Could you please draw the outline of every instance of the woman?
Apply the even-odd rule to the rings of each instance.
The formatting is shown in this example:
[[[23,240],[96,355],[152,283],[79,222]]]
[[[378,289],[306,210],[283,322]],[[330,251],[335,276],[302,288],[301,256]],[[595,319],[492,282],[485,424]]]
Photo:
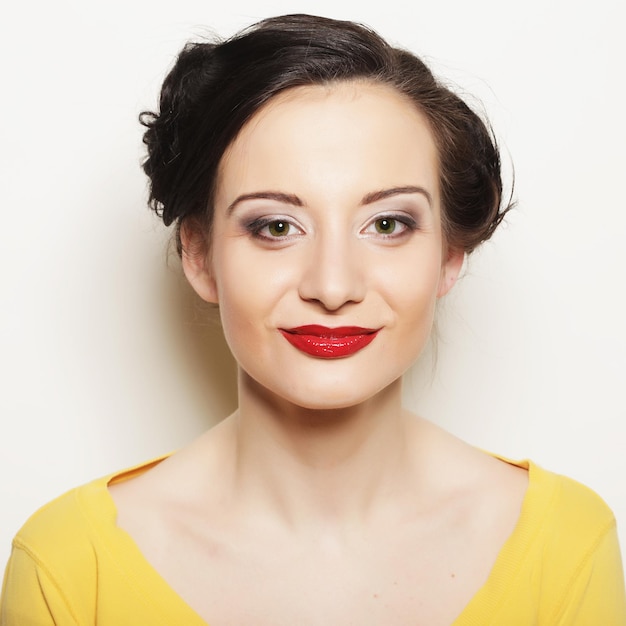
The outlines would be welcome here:
[[[456,96],[438,83],[419,59],[388,45],[372,32],[355,24],[307,16],[287,16],[263,21],[224,43],[186,46],[163,86],[159,113],[144,115],[152,204],[167,225],[174,223],[185,275],[200,297],[219,306],[224,332],[239,367],[239,409],[178,453],[90,483],[52,502],[33,516],[16,537],[3,591],[2,624],[449,624],[625,624],[626,618],[623,579],[614,518],[604,503],[585,487],[526,462],[514,463],[483,453],[401,408],[401,376],[422,351],[431,330],[436,302],[453,288],[464,258],[492,234],[504,215],[498,151],[484,123]]]

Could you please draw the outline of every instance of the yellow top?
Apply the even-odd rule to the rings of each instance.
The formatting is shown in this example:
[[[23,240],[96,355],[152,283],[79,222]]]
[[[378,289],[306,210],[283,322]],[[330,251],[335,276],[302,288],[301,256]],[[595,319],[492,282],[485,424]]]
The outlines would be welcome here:
[[[71,491],[48,504],[33,515],[16,536],[4,580],[0,611],[0,626],[94,625],[107,626],[206,626],[205,622],[174,592],[144,558],[128,534],[115,526],[116,510],[107,489],[109,482],[126,479],[144,471],[162,459],[157,460],[95,481]],[[518,524],[501,551],[487,581],[455,621],[454,626],[506,626],[529,625],[626,626],[626,596],[614,515],[595,493],[573,480],[548,472],[528,461],[514,464],[529,469],[529,485]]]

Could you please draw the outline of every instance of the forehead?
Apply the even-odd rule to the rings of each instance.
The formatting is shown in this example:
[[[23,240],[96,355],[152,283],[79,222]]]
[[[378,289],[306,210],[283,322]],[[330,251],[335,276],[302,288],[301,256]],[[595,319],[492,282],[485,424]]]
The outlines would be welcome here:
[[[276,96],[248,121],[223,156],[220,166],[217,196],[237,194],[304,183],[328,191],[352,187],[360,193],[374,189],[413,184],[428,187],[434,198],[438,198],[438,162],[436,146],[426,118],[406,96],[385,85],[363,82],[348,82],[293,88]]]

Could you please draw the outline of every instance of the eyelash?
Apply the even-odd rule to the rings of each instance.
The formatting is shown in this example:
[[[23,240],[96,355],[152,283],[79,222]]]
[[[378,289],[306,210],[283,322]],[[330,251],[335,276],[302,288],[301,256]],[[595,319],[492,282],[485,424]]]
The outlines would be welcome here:
[[[418,229],[419,225],[416,219],[406,214],[383,214],[374,217],[361,232],[365,233],[370,228],[375,228],[377,223],[384,221],[389,221],[401,225],[402,229],[397,233],[395,232],[397,225],[391,233],[384,233],[379,231],[370,234],[373,236],[378,236],[388,240],[400,238]]]
[[[302,229],[294,224],[291,220],[284,218],[273,216],[269,217],[263,217],[255,219],[245,224],[246,230],[255,238],[270,242],[276,242],[282,239],[289,239],[296,235],[286,234],[282,236],[270,236],[262,234],[262,231],[273,224],[284,224],[288,226],[290,230],[295,229],[301,233],[302,233]]]
[[[268,242],[278,242],[281,240],[289,240],[303,233],[302,229],[289,219],[274,216],[257,218],[246,223],[245,228],[253,237]],[[374,217],[360,232],[368,236],[377,236],[387,240],[398,239],[418,229],[419,225],[417,221],[412,217],[406,214],[383,214]],[[378,231],[375,233],[367,233],[368,229],[375,228],[377,223],[384,221],[385,220],[401,225],[401,232],[396,232],[397,225],[391,233],[385,233]],[[264,230],[274,224],[277,225],[282,224],[286,225],[289,230],[283,236],[262,234]],[[298,231],[295,235],[288,232],[293,229]]]

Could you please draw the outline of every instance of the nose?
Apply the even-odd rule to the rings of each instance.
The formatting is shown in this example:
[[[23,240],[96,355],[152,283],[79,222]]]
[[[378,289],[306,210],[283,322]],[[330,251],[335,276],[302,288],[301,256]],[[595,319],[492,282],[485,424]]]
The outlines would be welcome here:
[[[364,261],[359,253],[359,242],[351,240],[347,237],[330,236],[326,237],[320,236],[312,246],[308,257],[305,269],[301,277],[299,288],[299,295],[303,300],[319,302],[327,311],[336,311],[348,303],[356,303],[362,301],[365,295],[365,286]]]

